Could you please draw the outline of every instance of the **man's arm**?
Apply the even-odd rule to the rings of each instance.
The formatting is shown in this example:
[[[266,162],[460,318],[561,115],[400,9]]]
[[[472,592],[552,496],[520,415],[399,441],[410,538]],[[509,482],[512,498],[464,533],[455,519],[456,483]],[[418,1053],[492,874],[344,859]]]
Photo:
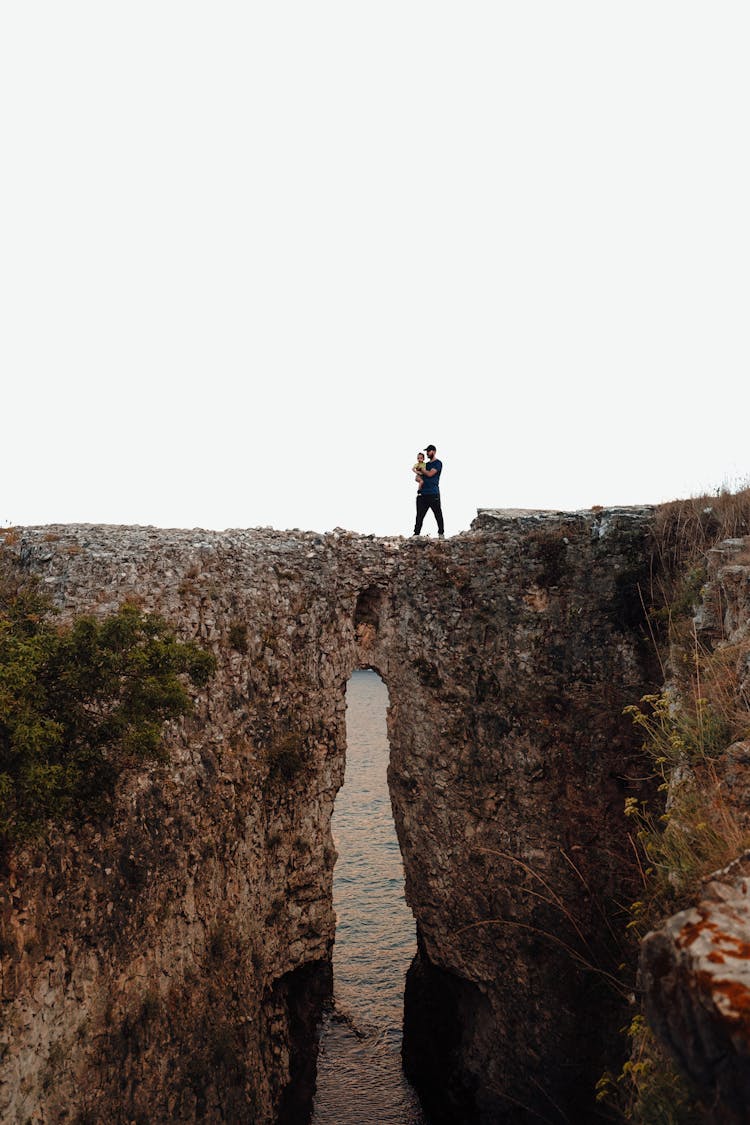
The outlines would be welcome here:
[[[433,468],[430,469],[426,469],[422,471],[423,475],[430,477],[437,475],[437,470]]]

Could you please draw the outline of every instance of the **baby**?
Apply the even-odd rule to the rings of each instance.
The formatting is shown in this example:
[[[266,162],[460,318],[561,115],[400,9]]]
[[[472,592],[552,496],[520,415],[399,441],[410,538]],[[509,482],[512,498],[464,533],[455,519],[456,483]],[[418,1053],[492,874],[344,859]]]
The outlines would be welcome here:
[[[417,461],[412,467],[418,487],[418,492],[421,491],[423,483],[423,472],[426,466],[425,457],[424,453],[420,451],[417,455]]]

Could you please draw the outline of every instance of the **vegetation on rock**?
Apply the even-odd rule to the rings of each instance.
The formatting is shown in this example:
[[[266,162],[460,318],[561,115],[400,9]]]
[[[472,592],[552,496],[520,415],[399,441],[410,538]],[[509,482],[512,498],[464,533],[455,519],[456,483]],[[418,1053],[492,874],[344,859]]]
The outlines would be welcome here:
[[[0,557],[0,842],[5,848],[38,832],[47,820],[98,811],[110,794],[122,768],[161,756],[164,721],[188,714],[193,704],[185,681],[199,687],[206,684],[216,665],[213,655],[192,643],[180,642],[166,621],[129,603],[107,617],[77,616],[71,623],[59,623],[49,602],[8,556]]]
[[[720,541],[750,534],[750,488],[740,492],[665,504],[657,511],[653,544],[654,579],[651,590],[643,593],[668,688],[625,709],[644,735],[643,748],[652,765],[657,798],[647,802],[627,797],[625,811],[634,826],[633,843],[640,867],[642,886],[640,897],[631,905],[628,930],[638,941],[670,915],[691,905],[704,878],[732,861],[750,845],[750,826],[730,800],[719,772],[719,760],[732,742],[750,738],[750,701],[742,696],[740,677],[749,655],[748,646],[723,644],[713,649],[700,645],[693,621],[707,575],[706,554]],[[597,1097],[610,1105],[622,1119],[645,1125],[688,1125],[703,1118],[696,1099],[660,1046],[640,1010],[626,1030],[630,1041],[630,1055],[619,1076],[603,1075]]]

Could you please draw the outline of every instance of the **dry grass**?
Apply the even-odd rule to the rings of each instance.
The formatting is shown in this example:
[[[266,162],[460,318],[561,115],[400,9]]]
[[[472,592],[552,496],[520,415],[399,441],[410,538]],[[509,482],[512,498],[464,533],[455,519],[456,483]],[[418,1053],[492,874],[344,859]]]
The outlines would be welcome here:
[[[652,550],[661,572],[672,577],[683,575],[697,563],[702,563],[708,550],[722,540],[750,535],[750,486],[736,492],[722,491],[717,495],[695,497],[685,500],[676,500],[660,505],[656,510],[652,535]]]
[[[724,742],[716,748],[721,751],[732,742],[750,737],[750,703],[746,680],[746,670],[750,653],[750,647],[747,643],[723,644],[712,651],[701,644],[692,628],[688,643],[672,653],[672,663],[674,679],[682,699],[690,701],[687,710],[693,714],[702,757],[716,756],[709,751],[709,743]]]
[[[643,880],[643,897],[631,905],[630,928],[641,938],[667,916],[688,906],[694,898],[702,880],[712,873],[725,867],[750,846],[750,833],[737,812],[727,800],[723,785],[714,765],[707,762],[680,774],[679,780],[668,783],[669,797],[666,811],[659,816],[645,805],[632,803],[625,810],[636,823],[636,838]]]
[[[723,778],[724,753],[731,743],[750,739],[750,700],[747,696],[749,644],[720,644],[712,650],[700,644],[693,619],[707,577],[707,553],[722,540],[750,537],[750,488],[661,505],[656,511],[651,542],[651,589],[642,592],[669,688],[659,694],[646,697],[628,711],[644,735],[644,749],[652,764],[662,801],[640,802],[630,797],[625,807],[634,827],[632,842],[641,872],[642,894],[631,907],[630,934],[637,939],[695,900],[705,877],[729,864],[750,845],[748,817],[736,803]],[[655,1040],[642,1015],[636,1015],[629,1029],[631,1056],[619,1076],[604,1075],[597,1095],[623,1120],[666,1125],[703,1120],[700,1109]],[[731,561],[750,562],[750,550],[734,552]]]
[[[642,896],[630,906],[629,933],[638,941],[672,914],[690,905],[698,895],[701,882],[710,874],[727,866],[750,845],[747,819],[733,804],[721,779],[721,756],[734,734],[748,733],[750,713],[731,692],[735,679],[736,655],[719,650],[710,657],[704,653],[696,662],[687,693],[645,697],[640,706],[627,709],[645,735],[644,748],[652,760],[664,803],[660,812],[647,802],[627,797],[625,810],[635,826],[632,841],[642,878]],[[646,1125],[685,1125],[705,1119],[697,1102],[639,1012],[626,1030],[631,1042],[630,1056],[618,1077],[606,1072],[599,1083],[597,1097],[623,1120]]]
[[[665,794],[664,809],[656,813],[648,803],[627,798],[626,813],[633,819],[642,859],[644,895],[633,914],[638,932],[657,924],[665,915],[688,904],[698,889],[702,878],[732,862],[750,843],[746,819],[733,803],[722,780],[721,756],[731,743],[750,739],[750,707],[742,677],[750,649],[749,644],[720,646],[712,652],[700,646],[693,629],[686,644],[684,631],[672,651],[673,687],[659,694],[646,696],[639,705],[625,709],[644,735],[643,749],[652,761],[659,791]]]
[[[735,492],[727,491],[663,504],[656,508],[650,536],[650,582],[648,588],[641,590],[641,600],[650,624],[652,639],[661,660],[668,652],[669,676],[678,676],[680,693],[686,695],[693,693],[683,674],[694,660],[693,648],[695,644],[693,617],[703,596],[708,573],[708,552],[726,539],[747,539],[746,548],[733,551],[731,561],[740,564],[750,562],[750,486]],[[732,660],[728,652],[724,660]]]

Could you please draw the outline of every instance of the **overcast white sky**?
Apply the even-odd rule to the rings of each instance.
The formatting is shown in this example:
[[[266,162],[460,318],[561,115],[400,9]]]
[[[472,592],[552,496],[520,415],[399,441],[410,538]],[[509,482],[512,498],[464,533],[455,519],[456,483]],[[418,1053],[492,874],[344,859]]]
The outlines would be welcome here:
[[[579,0],[210,2],[38,2],[0,7],[0,352],[2,397],[0,524],[80,521],[222,528],[259,526],[410,533],[415,490],[409,470],[418,449],[433,441],[444,464],[442,494],[448,535],[467,527],[479,506],[572,508],[670,499],[745,481],[750,473],[749,410],[750,310],[750,5],[743,1]]]

